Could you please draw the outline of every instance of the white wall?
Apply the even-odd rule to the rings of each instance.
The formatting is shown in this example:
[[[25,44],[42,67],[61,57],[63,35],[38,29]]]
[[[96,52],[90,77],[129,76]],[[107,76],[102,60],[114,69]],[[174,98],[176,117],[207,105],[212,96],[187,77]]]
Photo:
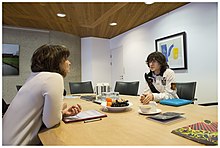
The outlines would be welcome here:
[[[80,49],[81,51],[80,42],[80,37],[70,34],[61,32],[45,30],[32,29],[28,28],[22,28],[3,26],[2,41],[4,43],[14,44],[18,44],[20,52],[19,59],[19,75],[9,76],[2,76],[2,97],[7,103],[11,103],[17,92],[16,85],[23,85],[26,80],[29,76],[31,72],[31,67],[30,69],[31,62],[31,58],[33,53],[36,49],[44,44],[58,44],[65,45],[70,51],[70,55],[69,60],[72,64],[70,73],[64,79],[64,86],[68,94],[69,92],[69,82],[74,81],[80,81],[81,77],[81,56]]]
[[[125,75],[124,80],[131,80],[135,78],[140,80],[140,85],[139,94],[143,91],[145,84],[143,75],[148,69],[145,63],[146,58],[149,53],[155,51],[155,39],[161,38],[170,35],[185,31],[187,35],[187,56],[188,70],[180,70],[176,71],[176,78],[178,82],[191,81],[197,81],[197,85],[196,96],[198,99],[198,103],[216,102],[218,97],[217,90],[217,49],[218,51],[217,42],[217,3],[191,3],[160,17],[133,29],[114,38],[110,39],[110,48],[113,49],[122,46],[124,51],[124,58]]]
[[[95,87],[97,83],[107,83],[111,84],[111,75],[110,56],[110,44],[108,39],[97,38],[93,37],[88,37],[90,38],[82,38],[81,41],[81,51],[82,75],[82,81],[85,81],[92,80],[93,84],[93,87]]]

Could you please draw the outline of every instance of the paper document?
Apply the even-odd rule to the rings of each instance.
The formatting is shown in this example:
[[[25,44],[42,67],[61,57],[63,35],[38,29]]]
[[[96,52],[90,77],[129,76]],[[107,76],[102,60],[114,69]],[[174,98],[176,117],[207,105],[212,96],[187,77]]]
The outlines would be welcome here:
[[[85,120],[98,118],[107,117],[107,115],[96,110],[89,110],[81,112],[80,113],[74,116],[64,117],[63,120],[64,122],[68,122],[79,121]]]

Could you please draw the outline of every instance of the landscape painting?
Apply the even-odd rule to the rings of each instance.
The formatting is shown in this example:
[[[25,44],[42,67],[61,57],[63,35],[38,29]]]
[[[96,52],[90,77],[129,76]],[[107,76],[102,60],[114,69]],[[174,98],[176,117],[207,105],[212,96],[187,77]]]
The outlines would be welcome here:
[[[2,47],[2,75],[4,76],[15,75],[19,75],[19,45],[17,44],[3,44]]]

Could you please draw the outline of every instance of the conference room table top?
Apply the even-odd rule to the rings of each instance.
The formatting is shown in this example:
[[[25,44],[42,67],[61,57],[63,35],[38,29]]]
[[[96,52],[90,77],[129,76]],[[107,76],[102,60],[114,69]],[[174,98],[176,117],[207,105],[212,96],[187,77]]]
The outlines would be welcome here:
[[[120,95],[120,98],[126,99],[134,105],[122,112],[109,112],[103,109],[102,105],[87,101],[83,100],[79,98],[67,98],[63,100],[68,104],[68,106],[74,105],[78,103],[82,106],[83,110],[96,110],[107,115],[107,117],[102,118],[102,120],[91,122],[85,123],[82,121],[77,122],[65,123],[62,120],[59,125],[49,129],[44,129],[40,131],[38,135],[43,145],[50,145],[93,146],[166,146],[170,145],[173,146],[198,145],[203,145],[193,141],[171,133],[172,130],[192,124],[206,120],[214,121],[218,121],[218,110],[217,106],[201,106],[193,104],[183,105],[185,106],[176,107],[158,104],[157,105],[158,108],[161,109],[162,113],[167,112],[175,112],[184,113],[184,119],[178,120],[167,124],[163,124],[146,118],[152,115],[143,115],[138,112],[139,105],[143,104],[139,101],[139,96],[130,96]]]

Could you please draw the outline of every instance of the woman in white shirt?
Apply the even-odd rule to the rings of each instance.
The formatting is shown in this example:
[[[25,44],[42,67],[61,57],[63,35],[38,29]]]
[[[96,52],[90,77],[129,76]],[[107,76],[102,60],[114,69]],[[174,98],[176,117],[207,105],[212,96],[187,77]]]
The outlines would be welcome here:
[[[176,93],[175,82],[176,84],[175,78],[175,74],[173,70],[169,69],[169,67],[166,61],[166,57],[160,52],[152,52],[147,58],[146,62],[150,70],[150,71],[147,75],[145,72],[145,78],[147,83],[147,87],[144,91],[143,96],[142,94],[140,100],[143,104],[147,104],[151,101],[155,101],[157,102],[162,99],[174,98],[178,98],[177,94]],[[171,86],[172,84],[172,88]]]
[[[67,74],[70,70],[70,64],[71,64],[67,58],[69,57],[70,53],[68,49],[64,46],[58,45],[43,45],[36,50],[33,55],[31,61],[32,61],[31,68],[32,72],[30,76],[11,102],[10,105],[3,118],[2,128],[3,130],[3,145],[35,145],[41,143],[37,135],[43,123],[48,129],[58,124],[64,115],[65,116],[76,115],[81,111],[81,107],[78,103],[76,106],[72,106],[68,108],[66,104],[63,104],[63,95],[64,85],[63,79]]]

